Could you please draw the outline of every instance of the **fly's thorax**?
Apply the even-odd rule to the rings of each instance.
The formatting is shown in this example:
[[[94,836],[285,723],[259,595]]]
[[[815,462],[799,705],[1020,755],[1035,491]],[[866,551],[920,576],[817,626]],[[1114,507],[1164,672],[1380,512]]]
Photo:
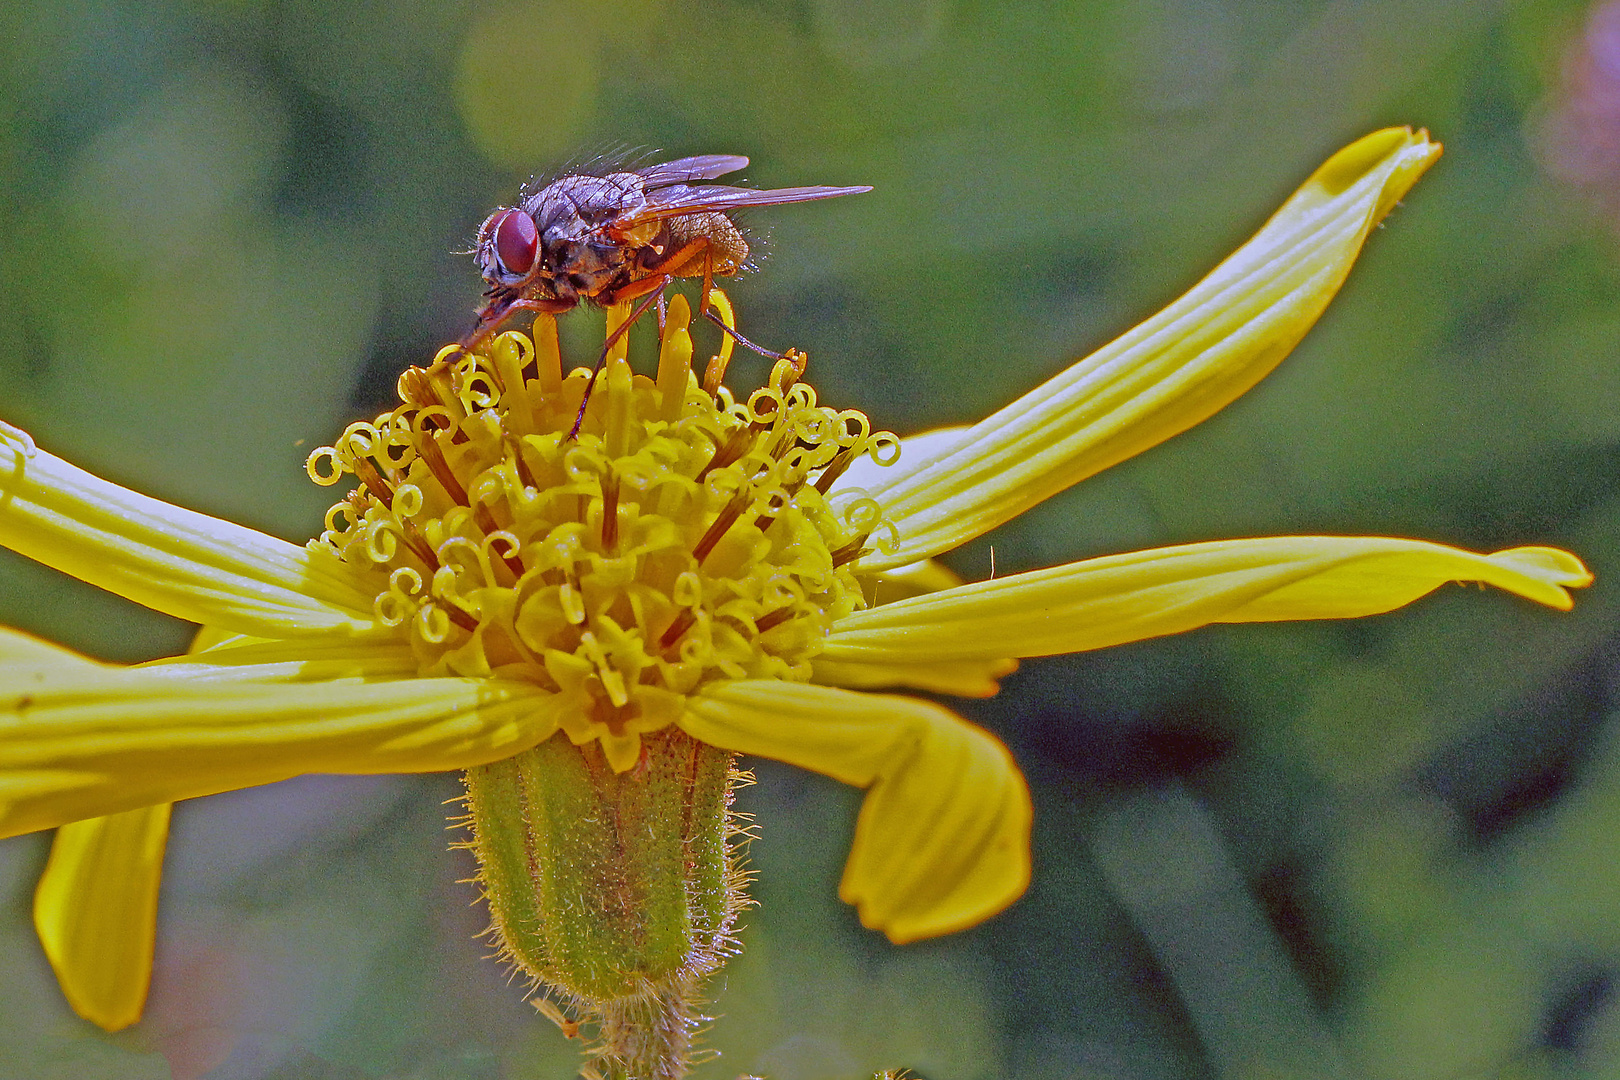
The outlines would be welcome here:
[[[522,204],[534,220],[544,240],[583,240],[609,220],[626,212],[638,209],[645,203],[645,184],[641,177],[632,173],[618,173],[605,176],[572,175],[559,178],[524,199]]]
[[[328,512],[326,533],[315,543],[376,580],[375,617],[410,645],[422,673],[529,681],[562,696],[565,731],[575,743],[598,740],[613,770],[635,766],[642,736],[678,719],[687,696],[720,679],[804,679],[834,620],[866,604],[850,563],[891,534],[876,503],[857,492],[828,493],[848,463],[864,453],[892,461],[899,447],[892,435],[872,432],[864,414],[823,407],[789,362],[778,363],[769,384],[740,401],[723,387],[711,398],[691,378],[687,304],[676,297],[662,336],[657,380],[638,375],[615,356],[597,381],[578,439],[566,438],[589,378],[584,368],[562,378],[551,321],[538,349],[522,334],[506,333],[475,355],[447,349],[430,368],[410,370],[400,380],[402,405],[311,455],[310,474],[326,484],[352,473],[361,483]]]

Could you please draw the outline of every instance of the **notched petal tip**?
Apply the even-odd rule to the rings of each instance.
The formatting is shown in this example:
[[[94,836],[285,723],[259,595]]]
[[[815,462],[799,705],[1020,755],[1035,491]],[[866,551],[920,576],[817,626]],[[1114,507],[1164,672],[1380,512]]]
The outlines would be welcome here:
[[[4,445],[19,453],[24,458],[31,458],[37,455],[38,450],[30,434],[24,430],[4,421],[0,421],[0,445]]]
[[[1313,173],[1300,193],[1315,192],[1325,199],[1336,198],[1365,177],[1380,169],[1387,168],[1378,205],[1373,215],[1374,222],[1383,218],[1444,151],[1441,144],[1431,141],[1425,128],[1414,131],[1409,127],[1391,127],[1369,134],[1338,151]]]
[[[1545,584],[1545,589],[1523,595],[1561,610],[1571,610],[1574,602],[1567,589],[1588,587],[1595,579],[1590,570],[1574,555],[1560,549],[1536,546],[1527,546],[1496,552],[1487,557],[1491,562],[1525,578]]]

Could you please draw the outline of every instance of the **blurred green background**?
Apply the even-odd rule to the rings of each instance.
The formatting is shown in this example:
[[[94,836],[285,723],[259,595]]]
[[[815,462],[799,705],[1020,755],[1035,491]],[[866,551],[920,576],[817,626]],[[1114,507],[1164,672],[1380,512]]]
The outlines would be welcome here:
[[[753,184],[874,184],[873,194],[752,215],[768,258],[730,291],[756,339],[807,348],[821,395],[903,433],[983,415],[1166,303],[1239,243],[1334,148],[1382,124],[1427,125],[1448,153],[1371,242],[1342,296],[1291,359],[1259,388],[1204,426],[1053,500],[949,560],[966,575],[1004,572],[1152,544],[1284,532],[1408,534],[1482,549],[1545,542],[1580,552],[1600,575],[1569,616],[1454,586],[1393,616],[1346,623],[1227,627],[1090,655],[1027,663],[996,698],[963,709],[1007,739],[1035,787],[1037,871],[1027,898],[978,930],[899,950],[864,930],[833,895],[858,796],[824,779],[762,762],[741,806],[759,817],[758,884],[742,955],[721,976],[705,1076],[832,1080],[907,1065],[931,1080],[1366,1077],[1382,1080],[1620,1076],[1620,651],[1614,582],[1620,543],[1620,14],[1572,0],[1158,0],[999,4],[958,0],[549,3],[55,0],[0,8],[0,414],[75,463],[148,492],[303,541],[331,497],[304,478],[307,451],[387,403],[395,374],[467,328],[479,283],[464,250],[481,217],[532,173],[615,146],[749,154]],[[486,1080],[570,1076],[575,1052],[482,955],[468,866],[443,829],[454,777],[316,778],[185,804],[176,811],[152,999],[143,1025],[111,1038],[74,1019],[55,990],[27,917],[48,836],[0,843],[0,1077]],[[0,620],[108,659],[141,660],[182,649],[190,629],[0,552]],[[599,335],[599,313],[565,318],[573,341]]]

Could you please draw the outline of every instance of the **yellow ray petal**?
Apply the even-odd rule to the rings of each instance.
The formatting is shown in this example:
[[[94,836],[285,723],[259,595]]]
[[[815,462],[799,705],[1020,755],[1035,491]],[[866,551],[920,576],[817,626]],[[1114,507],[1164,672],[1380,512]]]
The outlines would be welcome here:
[[[0,838],[162,802],[266,783],[309,772],[368,773],[449,770],[500,759],[531,747],[555,732],[561,710],[582,704],[530,684],[471,678],[334,679],[314,682],[175,678],[172,673],[103,665],[12,631],[0,631]]]
[[[691,700],[680,725],[695,737],[719,747],[793,763],[867,789],[840,890],[840,897],[857,907],[863,924],[903,943],[967,928],[1000,911],[1023,893],[1028,884],[1031,807],[1027,787],[1008,751],[994,736],[935,704],[911,698],[863,694],[819,686],[768,681],[745,681],[720,685]]]
[[[124,813],[68,823],[56,829],[50,859],[34,896],[35,928],[65,996],[78,1014],[112,1032],[138,1021],[150,981],[162,860],[172,803],[161,803]],[[194,636],[190,650],[193,654],[218,647],[232,636],[205,625]]]
[[[50,856],[34,897],[34,925],[66,999],[77,1014],[111,1032],[128,1026],[140,1018],[150,980],[159,883],[171,805],[163,804],[62,825],[56,832]]]
[[[881,572],[881,580],[909,595],[954,587],[963,583],[963,579],[948,567],[932,558]]]
[[[862,690],[904,688],[971,698],[991,697],[998,692],[1000,680],[1018,668],[1018,662],[1011,658],[907,664],[872,663],[838,660],[819,656],[813,660],[813,683]]]
[[[902,688],[973,698],[991,697],[999,690],[999,681],[1019,667],[1015,658],[998,658],[965,662],[895,664],[834,660],[819,656],[813,659],[812,683],[862,690]],[[877,574],[869,592],[877,605],[922,594],[960,586],[964,580],[943,564],[929,558]]]
[[[373,629],[372,597],[341,562],[245,527],[161,502],[98,478],[36,448],[22,431],[0,424],[0,545],[146,606],[188,621],[209,623],[233,632],[275,637]]]
[[[1110,556],[958,587],[854,613],[837,622],[820,657],[828,661],[904,664],[1058,654],[1093,649],[1189,630],[1210,623],[1359,617],[1388,611],[1413,601],[1449,581],[1481,581],[1562,610],[1573,606],[1566,589],[1588,584],[1592,577],[1575,557],[1557,549],[1526,547],[1482,555],[1427,542],[1388,538],[1316,536],[1217,541]]]
[[[857,565],[867,571],[893,567],[954,548],[1069,486],[1195,425],[1250,388],[1282,360],[1311,326],[1342,283],[1370,230],[1440,154],[1440,148],[1422,133],[1394,127],[1367,136],[1329,158],[1252,239],[1171,306],[957,438],[886,470],[865,470],[859,478],[901,533],[898,550],[871,553]]]
[[[243,682],[252,680],[306,682],[351,678],[408,678],[419,672],[419,664],[406,642],[333,636],[283,640],[237,638],[193,654],[164,658],[137,665],[135,670],[188,682],[211,681]]]

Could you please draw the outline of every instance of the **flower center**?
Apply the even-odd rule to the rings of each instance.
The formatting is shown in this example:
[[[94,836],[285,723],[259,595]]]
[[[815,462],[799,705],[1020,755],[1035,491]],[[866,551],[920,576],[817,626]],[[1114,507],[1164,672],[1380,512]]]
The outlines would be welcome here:
[[[863,453],[886,465],[898,458],[898,439],[872,430],[863,413],[819,406],[813,388],[799,380],[803,356],[777,362],[768,384],[740,402],[718,382],[729,348],[710,365],[710,394],[692,376],[688,304],[677,295],[661,332],[657,380],[632,374],[620,344],[595,383],[578,438],[568,438],[590,377],[583,367],[562,378],[553,322],[544,315],[536,324],[539,348],[521,333],[505,332],[474,355],[447,346],[427,369],[411,368],[398,380],[401,405],[310,455],[308,473],[324,486],[353,474],[361,483],[329,511],[318,546],[378,577],[375,618],[407,635],[422,674],[527,679],[577,700],[563,724],[575,744],[599,738],[615,770],[628,769],[640,755],[640,733],[660,729],[680,716],[685,697],[715,679],[804,679],[834,620],[866,604],[850,566],[872,540],[893,532],[874,501],[857,492],[828,495],[836,478]],[[628,311],[623,305],[609,313],[610,332]]]

